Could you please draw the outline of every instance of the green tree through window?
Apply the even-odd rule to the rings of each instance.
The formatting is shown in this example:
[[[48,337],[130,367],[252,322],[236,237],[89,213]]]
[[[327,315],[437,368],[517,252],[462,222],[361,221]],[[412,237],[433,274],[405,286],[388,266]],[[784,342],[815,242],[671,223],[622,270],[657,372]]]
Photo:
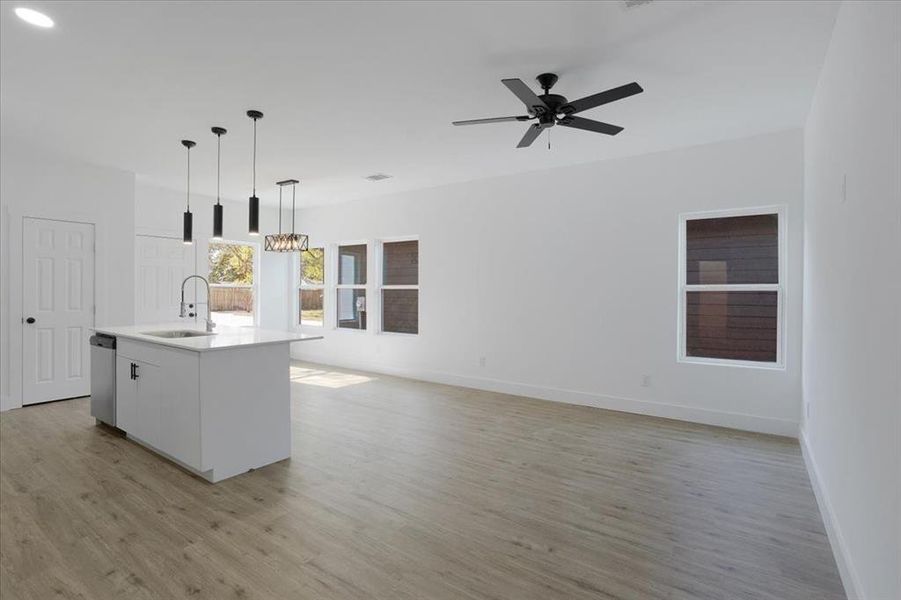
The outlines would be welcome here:
[[[324,282],[324,248],[312,248],[304,252],[302,259],[302,271],[301,275],[303,284],[321,286]]]
[[[233,244],[211,243],[209,247],[210,283],[217,284],[228,284],[253,285],[253,273],[254,251],[252,246]]]

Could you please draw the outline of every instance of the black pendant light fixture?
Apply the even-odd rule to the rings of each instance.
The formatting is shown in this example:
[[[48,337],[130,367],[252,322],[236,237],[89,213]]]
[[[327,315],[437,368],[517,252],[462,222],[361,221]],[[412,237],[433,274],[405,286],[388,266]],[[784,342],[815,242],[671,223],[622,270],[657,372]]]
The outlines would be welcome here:
[[[296,185],[300,182],[295,179],[289,179],[277,182],[279,189],[279,233],[265,236],[264,250],[268,251],[279,252],[296,252],[308,250],[308,235],[300,234],[295,233],[295,219]],[[292,190],[292,218],[291,233],[282,233],[282,197],[283,187],[290,185]]]
[[[181,144],[187,149],[187,173],[186,196],[186,210],[183,215],[183,243],[187,245],[193,244],[193,223],[192,214],[190,210],[190,149],[196,145],[195,141],[187,140],[181,140]]]
[[[256,129],[257,121],[263,117],[263,113],[257,110],[248,110],[246,114],[253,120],[253,155],[252,178],[252,195],[249,199],[249,228],[248,233],[251,235],[259,235],[259,199],[256,195],[255,183],[256,169]]]
[[[212,240],[223,240],[223,208],[220,201],[220,187],[221,165],[221,136],[227,133],[227,129],[217,126],[211,128],[212,133],[217,136],[217,201],[214,206],[213,217],[213,231]]]

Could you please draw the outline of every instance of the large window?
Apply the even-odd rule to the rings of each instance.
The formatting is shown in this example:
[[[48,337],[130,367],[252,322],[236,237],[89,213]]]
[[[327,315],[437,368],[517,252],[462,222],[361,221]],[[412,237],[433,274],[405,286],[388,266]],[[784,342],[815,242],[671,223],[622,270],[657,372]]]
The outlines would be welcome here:
[[[418,240],[404,240],[382,243],[382,280],[381,291],[382,313],[382,332],[418,334],[419,293],[419,280]]]
[[[367,326],[366,317],[367,250],[366,244],[338,246],[338,279],[336,287],[336,320],[338,328],[365,330]]]
[[[311,326],[322,327],[324,322],[325,253],[325,249],[321,248],[312,248],[300,253],[300,285],[298,291],[298,321],[301,326]]]
[[[254,326],[254,263],[255,247],[248,244],[210,242],[208,251],[210,294],[210,309],[213,321],[222,326]]]
[[[683,216],[680,226],[680,359],[689,362],[709,362],[766,366],[782,366],[783,249],[782,212],[777,209]]]

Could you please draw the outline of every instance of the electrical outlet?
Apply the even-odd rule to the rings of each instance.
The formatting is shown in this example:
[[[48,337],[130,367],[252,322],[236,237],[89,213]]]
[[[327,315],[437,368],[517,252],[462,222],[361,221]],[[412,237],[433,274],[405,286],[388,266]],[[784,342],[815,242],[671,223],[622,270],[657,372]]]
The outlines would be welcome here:
[[[479,359],[479,365],[482,369],[483,368],[486,366],[486,358],[485,356],[481,356]]]
[[[651,376],[646,374],[642,376],[641,386],[644,387],[650,387],[651,385]]]

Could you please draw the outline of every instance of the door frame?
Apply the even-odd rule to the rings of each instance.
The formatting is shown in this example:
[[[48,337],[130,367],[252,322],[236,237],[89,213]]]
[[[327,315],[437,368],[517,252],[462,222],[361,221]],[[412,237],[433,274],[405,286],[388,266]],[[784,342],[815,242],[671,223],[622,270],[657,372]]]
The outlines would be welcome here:
[[[9,332],[9,361],[10,395],[9,406],[4,408],[21,408],[23,404],[23,388],[25,363],[23,339],[24,335],[24,222],[26,218],[91,225],[94,232],[94,277],[92,282],[94,294],[94,325],[96,326],[103,305],[99,302],[98,291],[98,257],[105,246],[105,240],[102,235],[102,229],[94,217],[83,214],[76,214],[68,218],[63,218],[36,213],[15,211],[10,209],[9,251],[19,250],[20,256],[18,260],[9,260],[9,292],[10,302],[8,318]]]

